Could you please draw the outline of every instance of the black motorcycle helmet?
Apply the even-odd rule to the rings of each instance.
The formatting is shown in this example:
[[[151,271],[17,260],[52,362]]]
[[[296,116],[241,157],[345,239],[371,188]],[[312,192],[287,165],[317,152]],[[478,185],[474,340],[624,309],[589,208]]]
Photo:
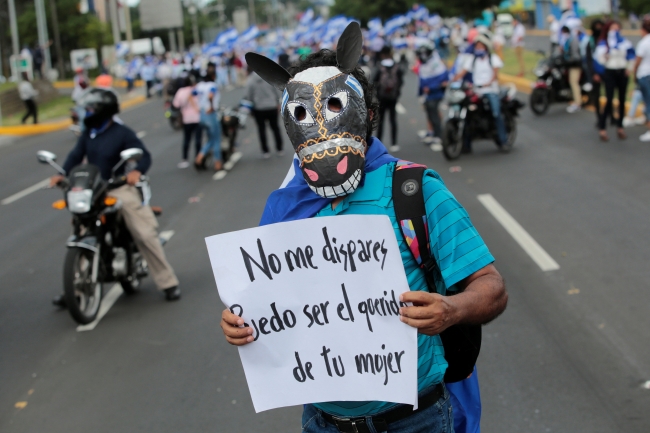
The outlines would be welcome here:
[[[432,42],[428,41],[426,41],[418,48],[416,52],[417,56],[422,63],[426,63],[431,57],[433,53],[434,49],[434,46]]]
[[[104,89],[94,88],[85,94],[80,102],[85,110],[85,114],[84,123],[87,128],[92,129],[100,128],[106,121],[112,118],[115,114],[119,113],[119,103],[116,94],[109,90]]]

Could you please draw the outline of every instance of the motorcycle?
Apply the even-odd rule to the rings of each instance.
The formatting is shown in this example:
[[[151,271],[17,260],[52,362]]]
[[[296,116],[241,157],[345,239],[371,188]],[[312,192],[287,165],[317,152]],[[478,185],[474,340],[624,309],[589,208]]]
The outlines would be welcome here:
[[[142,279],[148,275],[148,266],[135,244],[119,211],[121,207],[121,201],[108,195],[109,191],[126,184],[126,176],[116,178],[115,173],[127,162],[140,160],[143,153],[141,149],[131,148],[120,152],[121,161],[113,168],[113,176],[107,181],[102,180],[99,167],[89,164],[82,164],[71,170],[67,178],[58,185],[64,190],[64,199],[54,202],[52,206],[57,210],[68,209],[72,214],[72,222],[73,232],[66,242],[67,250],[64,262],[63,277],[64,297],[68,310],[75,321],[81,324],[88,324],[95,320],[100,309],[103,294],[102,287],[103,283],[118,282],[126,294],[134,293],[139,287]],[[56,162],[56,155],[47,151],[38,151],[37,156],[39,162],[50,165],[61,174],[66,174]],[[136,185],[143,199],[143,204],[148,205],[151,195],[148,179],[144,175]],[[152,207],[155,215],[161,215],[161,209]]]
[[[568,69],[560,56],[555,56],[551,57],[543,57],[538,63],[533,72],[536,75],[537,79],[533,86],[529,101],[531,109],[535,115],[544,115],[548,110],[551,104],[561,102],[568,103],[573,101],[573,96],[568,76]],[[590,93],[593,88],[592,84],[587,81],[584,74],[582,74],[580,84],[584,93]],[[545,52],[539,51],[541,55],[545,56]]]
[[[469,140],[477,138],[492,139],[498,144],[495,121],[488,100],[474,92],[473,86],[468,83],[455,82],[450,85],[446,95],[446,103],[448,107],[448,113],[443,136],[443,153],[447,160],[457,159],[461,154],[464,140]],[[500,93],[501,103],[501,113],[504,118],[507,136],[507,141],[499,147],[504,151],[510,151],[515,143],[517,134],[517,126],[516,119],[518,111],[525,105],[516,99],[516,88],[512,86],[507,89],[502,89]]]
[[[165,116],[168,120],[171,128],[176,131],[183,129],[183,124],[181,112],[179,108],[174,107],[171,102],[165,102]]]

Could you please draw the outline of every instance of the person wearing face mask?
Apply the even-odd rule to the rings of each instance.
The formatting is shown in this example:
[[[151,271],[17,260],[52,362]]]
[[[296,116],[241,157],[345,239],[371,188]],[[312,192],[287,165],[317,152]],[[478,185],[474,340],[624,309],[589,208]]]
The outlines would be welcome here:
[[[595,51],[594,60],[594,68],[597,74],[602,77],[605,86],[606,104],[599,118],[599,136],[602,141],[608,141],[609,139],[606,129],[608,119],[612,119],[612,123],[616,126],[619,139],[628,138],[623,128],[623,120],[625,116],[625,101],[630,74],[635,56],[635,51],[632,43],[621,35],[619,22],[611,21],[604,26]],[[614,120],[613,113],[613,104],[615,91],[618,97],[618,117]]]
[[[498,72],[504,65],[500,57],[495,54],[490,52],[491,43],[486,35],[482,34],[476,37],[473,55],[467,57],[461,71],[456,75],[455,80],[462,80],[468,73],[472,73],[472,78],[475,90],[477,94],[488,99],[494,119],[495,119],[499,146],[507,141],[507,137],[505,123],[501,110],[501,106],[499,94]],[[463,153],[471,153],[471,137],[464,137]]]
[[[325,50],[309,55],[287,71],[267,58],[249,52],[246,57],[248,65],[266,81],[283,92],[280,112],[296,155],[293,166],[282,187],[269,196],[259,225],[264,225],[315,217],[334,217],[356,214],[390,215],[396,236],[401,237],[400,224],[395,217],[395,201],[390,186],[396,173],[416,165],[395,159],[372,133],[377,121],[378,104],[371,83],[358,65],[362,43],[361,31],[357,23],[351,23],[339,39],[336,52]],[[454,317],[448,323],[484,323],[498,316],[506,307],[507,295],[503,281],[493,264],[493,258],[462,207],[445,186],[439,174],[427,169],[422,172],[421,194],[427,198],[422,220],[431,228],[429,250],[441,262],[442,276],[431,290],[427,290],[426,271],[419,266],[405,242],[401,242],[400,250],[411,290],[403,294],[401,300],[405,302],[417,299],[417,306],[402,308],[401,321],[418,329],[418,407],[379,401],[331,401],[303,405],[302,431],[309,433],[353,432],[361,433],[381,432],[402,433],[425,431],[431,433],[450,433],[454,431],[449,391],[443,380],[448,364],[444,359],[440,334],[446,326],[445,313],[437,308],[438,302],[453,302]],[[221,327],[227,341],[236,347],[254,343],[253,331],[242,319],[226,308],[222,313]],[[461,289],[455,296],[440,296],[447,293],[447,287]],[[434,325],[442,319],[444,326]]]
[[[602,109],[600,101],[602,77],[595,72],[594,65],[594,55],[602,30],[604,24],[602,20],[597,19],[592,22],[590,27],[591,31],[591,35],[584,39],[585,46],[584,50],[583,69],[587,77],[587,81],[592,84],[592,90],[589,97],[590,99],[590,104],[594,106],[597,122],[599,121],[601,115]]]

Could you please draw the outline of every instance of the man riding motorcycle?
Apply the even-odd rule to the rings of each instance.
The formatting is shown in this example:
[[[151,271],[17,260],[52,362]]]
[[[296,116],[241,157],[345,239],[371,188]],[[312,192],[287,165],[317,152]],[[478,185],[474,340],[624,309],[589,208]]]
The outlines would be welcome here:
[[[499,145],[503,145],[507,140],[507,136],[505,124],[501,111],[498,78],[498,70],[503,67],[503,61],[495,54],[491,53],[492,43],[486,35],[480,34],[475,39],[473,55],[467,57],[461,71],[456,75],[455,80],[462,80],[466,74],[471,73],[473,81],[474,88],[477,94],[488,99],[493,116],[495,120]],[[471,137],[464,137],[464,142],[463,153],[467,153],[471,152]]]
[[[86,113],[84,120],[85,130],[68,156],[63,166],[66,173],[82,162],[85,157],[89,163],[99,167],[103,179],[108,180],[112,175],[112,169],[120,160],[120,151],[131,148],[140,148],[145,152],[133,170],[126,173],[126,185],[110,191],[110,195],[122,201],[121,213],[138,249],[146,261],[157,288],[165,293],[166,300],[171,301],[179,299],[181,294],[178,281],[172,268],[167,261],[157,233],[157,222],[151,207],[142,205],[142,199],[135,185],[151,166],[151,156],[142,142],[131,129],[114,121],[113,116],[119,112],[119,104],[116,96],[113,92],[103,89],[93,89],[84,96],[82,103]],[[55,186],[64,179],[64,175],[55,175],[50,180],[50,185]],[[56,296],[53,301],[55,305],[64,306],[65,302],[62,296]],[[121,167],[116,174],[124,174],[125,168]]]

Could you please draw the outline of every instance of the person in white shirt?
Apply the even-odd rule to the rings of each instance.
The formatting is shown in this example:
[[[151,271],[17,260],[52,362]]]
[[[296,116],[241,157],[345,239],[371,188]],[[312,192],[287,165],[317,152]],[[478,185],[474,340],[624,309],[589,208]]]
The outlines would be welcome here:
[[[37,108],[35,98],[38,94],[29,80],[28,72],[22,72],[22,80],[18,86],[18,91],[20,99],[24,102],[28,111],[22,118],[22,124],[24,124],[29,117],[33,117],[34,124],[38,124],[38,119]]]
[[[221,125],[218,116],[218,111],[220,100],[220,93],[215,81],[216,79],[216,65],[213,63],[209,63],[207,69],[205,80],[197,84],[195,89],[199,102],[201,126],[206,130],[208,139],[199,153],[196,157],[195,162],[196,169],[202,169],[204,166],[205,159],[211,152],[214,160],[214,170],[218,171],[222,169],[221,153]]]
[[[645,108],[646,125],[649,130],[641,136],[640,140],[644,142],[650,142],[650,15],[646,15],[643,19],[641,25],[641,32],[643,36],[636,48],[636,59],[634,67],[635,79],[643,97]]]
[[[515,19],[513,22],[514,26],[513,33],[511,39],[511,43],[515,51],[519,66],[520,70],[518,74],[519,77],[523,77],[525,73],[525,65],[523,56],[524,44],[525,46],[524,39],[526,32],[525,28],[522,23]]]
[[[498,76],[498,72],[504,65],[502,59],[497,55],[491,52],[491,43],[487,36],[481,34],[475,38],[474,54],[467,56],[460,72],[456,75],[455,80],[461,80],[467,73],[471,73],[474,86],[476,93],[488,99],[496,124],[499,146],[507,141],[507,137],[504,119],[501,112],[499,92]],[[467,152],[471,151],[470,144],[466,142],[464,145],[464,151]]]
[[[551,55],[554,54],[559,45],[560,24],[556,17],[552,14],[547,17],[547,21],[549,25],[549,33],[550,33],[549,37],[550,41]]]

